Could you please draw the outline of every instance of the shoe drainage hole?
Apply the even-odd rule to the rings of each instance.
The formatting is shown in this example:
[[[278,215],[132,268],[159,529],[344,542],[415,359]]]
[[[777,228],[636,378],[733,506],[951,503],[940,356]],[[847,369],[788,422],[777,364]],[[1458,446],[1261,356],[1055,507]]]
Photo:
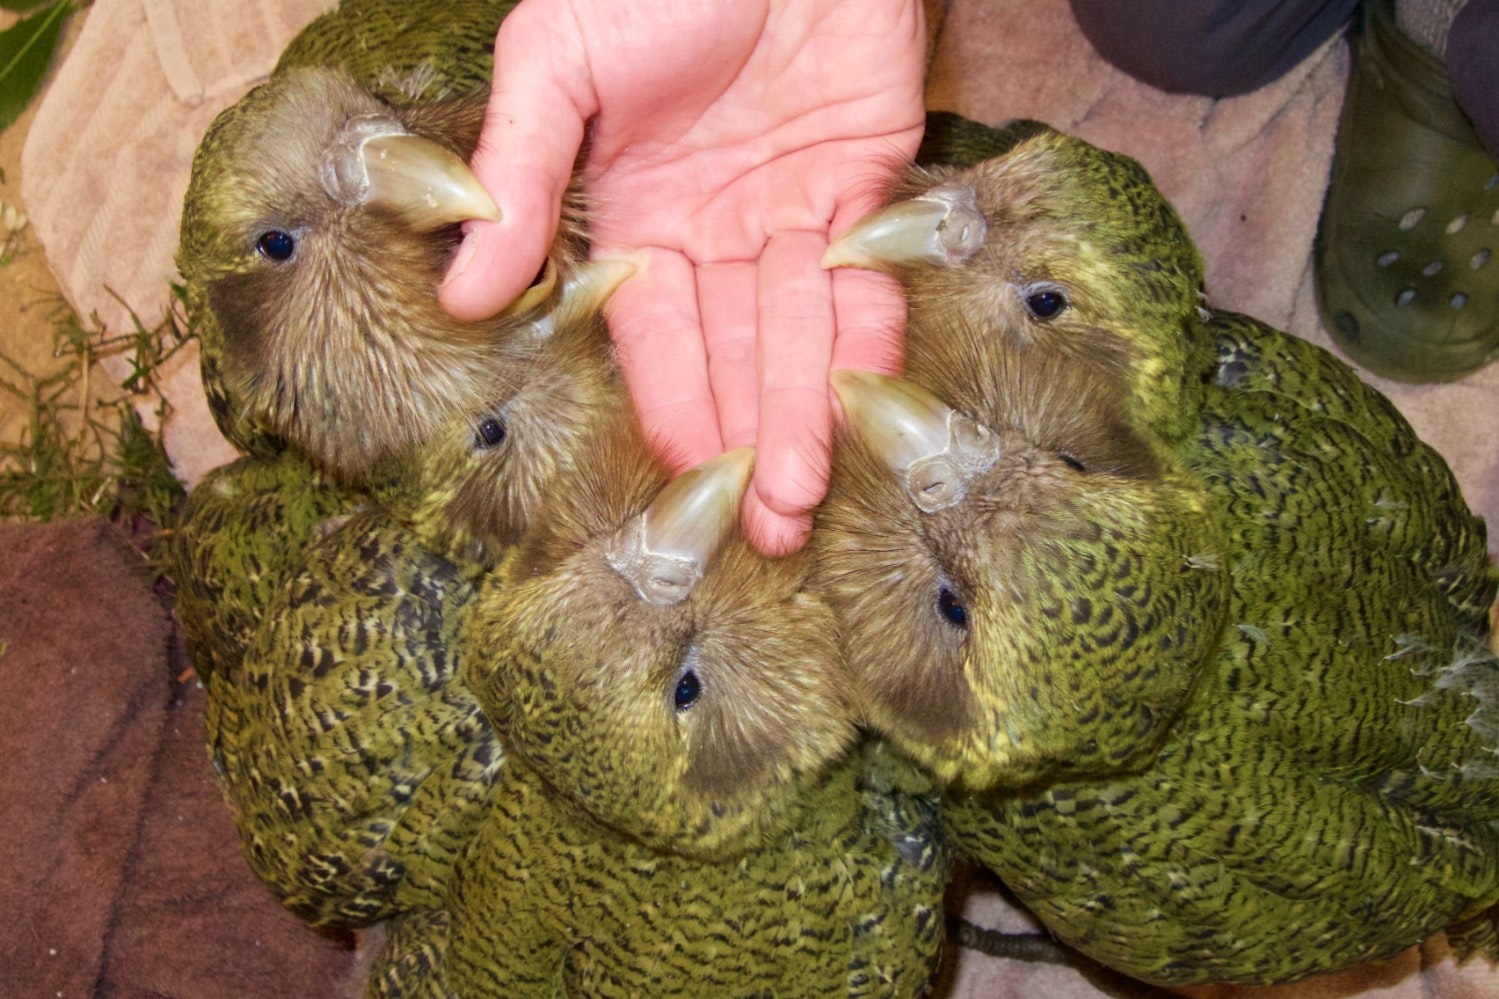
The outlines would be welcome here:
[[[1461,310],[1468,302],[1468,296],[1464,293],[1459,292],[1453,294],[1449,300],[1449,306],[1455,310]]]
[[[1480,269],[1487,265],[1491,258],[1491,251],[1487,248],[1482,248],[1473,254],[1469,261],[1470,268],[1476,270]]]
[[[1360,327],[1356,319],[1347,310],[1338,310],[1333,317],[1333,325],[1346,341],[1355,344],[1360,342]]]
[[[1442,271],[1444,267],[1444,261],[1437,259],[1430,262],[1423,268],[1421,273],[1425,276],[1432,277],[1436,275]]]
[[[1469,220],[1469,215],[1465,213],[1454,218],[1450,221],[1445,228],[1446,235],[1454,235],[1462,230],[1467,224]]]
[[[1402,231],[1409,231],[1419,224],[1425,217],[1427,213],[1427,209],[1423,207],[1418,207],[1409,210],[1402,216],[1398,223],[1398,228]],[[1499,211],[1495,213],[1499,216]]]
[[[1399,292],[1396,297],[1395,302],[1396,306],[1405,306],[1410,304],[1416,298],[1417,294],[1416,289],[1408,287]]]
[[[1391,250],[1382,254],[1376,258],[1376,265],[1381,268],[1387,268],[1400,259],[1399,251]]]

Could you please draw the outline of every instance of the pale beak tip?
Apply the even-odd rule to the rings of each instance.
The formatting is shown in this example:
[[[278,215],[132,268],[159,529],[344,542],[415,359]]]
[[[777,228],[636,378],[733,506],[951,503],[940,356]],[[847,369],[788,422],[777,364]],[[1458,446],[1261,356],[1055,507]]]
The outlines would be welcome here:
[[[483,211],[476,210],[475,216],[474,220],[489,223],[498,223],[502,221],[504,216],[499,206],[491,198],[487,205],[481,205],[477,207]]]
[[[879,383],[880,377],[872,373],[855,369],[835,369],[829,372],[829,383],[843,408],[847,411],[855,401],[854,397],[862,389],[871,389]]]
[[[871,260],[848,243],[841,239],[831,242],[822,255],[819,262],[822,269],[827,270],[850,267],[868,269],[873,265]]]

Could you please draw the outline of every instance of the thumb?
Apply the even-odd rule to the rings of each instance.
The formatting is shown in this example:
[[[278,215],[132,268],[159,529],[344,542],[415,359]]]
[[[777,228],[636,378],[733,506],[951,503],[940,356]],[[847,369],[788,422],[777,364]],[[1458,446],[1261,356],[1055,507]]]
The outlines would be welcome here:
[[[501,219],[497,222],[467,222],[464,241],[451,264],[439,297],[443,308],[458,320],[473,321],[492,316],[512,301],[533,281],[556,235],[562,203],[588,121],[597,110],[589,63],[566,0],[523,0],[502,23],[495,44],[495,70],[485,121],[470,167],[500,207]]]

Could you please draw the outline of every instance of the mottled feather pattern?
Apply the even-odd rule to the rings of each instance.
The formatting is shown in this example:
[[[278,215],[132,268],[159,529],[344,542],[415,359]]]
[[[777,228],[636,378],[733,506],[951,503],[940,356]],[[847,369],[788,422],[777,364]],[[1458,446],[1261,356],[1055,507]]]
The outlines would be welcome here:
[[[910,344],[909,378],[944,389],[945,401],[997,432],[1002,456],[969,486],[969,497],[949,510],[922,515],[881,464],[854,438],[841,443],[828,503],[818,516],[816,583],[839,608],[849,636],[851,661],[877,728],[913,736],[901,744],[948,783],[1019,786],[1047,776],[1136,768],[1147,764],[1194,683],[1199,666],[1217,647],[1228,600],[1228,569],[1212,557],[1223,550],[1212,509],[1195,475],[1168,462],[1160,447],[1138,430],[1116,386],[1094,369],[1036,346],[1001,352],[973,323],[946,309]],[[939,594],[945,587],[969,609],[967,629],[956,629],[939,616]],[[884,626],[899,595],[911,638],[892,643]],[[1069,719],[1066,726],[1050,724],[1058,711]]]
[[[1181,603],[1133,628],[1086,613],[1072,621],[1076,633],[1043,638],[1051,669],[1094,697],[1129,698],[1135,690],[1104,667],[1126,651],[1169,636],[1192,677],[1152,754],[1121,767],[1033,774],[1008,757],[966,758],[949,773],[941,819],[958,847],[996,871],[1057,936],[1113,968],[1159,984],[1276,983],[1391,955],[1456,922],[1469,950],[1495,938],[1492,906],[1499,897],[1499,663],[1488,649],[1488,614],[1499,578],[1487,557],[1484,525],[1468,511],[1448,468],[1383,398],[1327,352],[1245,317],[1201,307],[1197,255],[1146,175],[1081,142],[1028,126],[992,140],[1001,152],[971,169],[913,173],[904,197],[935,183],[971,183],[990,226],[985,247],[963,265],[898,270],[909,289],[908,376],[1000,435],[1003,486],[936,514],[920,514],[858,441],[841,441],[828,508],[819,518],[827,581],[855,653],[853,662],[880,729],[919,759],[970,724],[992,740],[1039,710],[1038,728],[1076,729],[1079,713],[1038,686],[1018,708],[995,696],[1034,662],[1013,652],[1016,632],[1037,631],[1046,615],[1006,615],[1011,606],[1113,606],[1140,584],[1142,566],[1178,564],[1186,579],[1218,581],[1197,604]],[[1080,573],[1093,560],[1063,511],[1075,508],[1108,539],[1112,577]],[[932,589],[956,584],[966,619],[942,637]],[[1043,282],[1066,301],[1043,316],[1026,310],[1017,293]],[[927,724],[900,706],[966,705],[962,723]],[[1178,517],[1158,533],[1137,521],[1175,494]],[[1123,513],[1099,505],[1112,491],[1141,489]],[[1050,562],[1022,556],[1025,550],[1058,552]],[[1169,587],[1163,571],[1146,588]]]
[[[504,762],[504,751],[461,678],[462,656],[457,634],[474,589],[450,563],[421,549],[407,531],[379,510],[358,515],[308,551],[303,569],[291,576],[258,630],[236,683],[215,688],[209,704],[210,747],[216,771],[232,807],[251,865],[293,911],[314,924],[364,925],[412,907],[441,908],[448,871],[477,823]]]
[[[415,910],[400,914],[386,921],[376,932],[381,934],[364,995],[366,999],[449,999],[454,994],[447,984],[442,968],[449,918],[446,910]]]
[[[365,516],[308,551],[305,539],[286,538],[284,559],[259,585],[281,590],[273,607],[261,591],[250,600],[214,581],[236,566],[213,547],[263,548],[280,527],[251,519],[224,529],[218,541],[196,522],[185,525],[183,544],[196,546],[205,606],[218,599],[260,626],[242,677],[210,688],[209,719],[215,760],[253,866],[294,911],[316,923],[364,924],[414,904],[440,908],[443,882],[466,835],[462,830],[502,765],[503,753],[459,676],[456,633],[474,581],[520,534],[584,416],[542,410],[572,393],[572,409],[623,405],[616,378],[601,362],[573,367],[574,380],[537,377],[558,351],[602,357],[608,342],[599,326],[572,338],[547,336],[539,321],[557,296],[522,314],[480,324],[455,324],[440,311],[434,294],[459,235],[456,225],[418,234],[397,217],[331,205],[321,184],[323,145],[348,119],[386,116],[467,156],[483,112],[494,30],[511,3],[459,3],[439,18],[409,6],[368,0],[344,5],[315,22],[292,44],[271,82],[222,115],[200,148],[185,211],[180,255],[190,300],[202,314],[204,379],[226,435],[243,447],[273,452],[287,437],[343,482],[371,486],[388,513]],[[258,236],[282,228],[298,237],[295,271],[276,267],[253,250]],[[560,270],[581,254],[576,201],[571,200],[554,257]],[[496,414],[509,428],[503,447],[480,446],[475,426]],[[211,651],[233,662],[241,650],[225,643]],[[370,84],[363,91],[343,71]]]
[[[944,937],[940,901],[948,873],[945,852],[899,851],[858,790],[863,759],[856,754],[828,773],[805,799],[802,814],[760,848],[738,858],[713,863],[655,851],[626,838],[599,833],[524,767],[510,768],[496,796],[495,816],[482,828],[467,862],[455,877],[447,980],[460,995],[631,997],[646,996],[745,997],[803,995],[890,997],[926,995]],[[882,791],[879,802],[891,813],[907,807]]]
[[[1382,404],[1364,402],[1350,422],[1317,416],[1296,422],[1294,399],[1362,392],[1351,373],[1251,370],[1250,378],[1304,380],[1307,391],[1256,403],[1238,396],[1207,405],[1204,435],[1189,460],[1217,495],[1228,497],[1234,549],[1226,552],[1235,582],[1229,641],[1157,762],[1137,780],[1058,787],[1014,801],[978,803],[948,813],[958,841],[974,847],[1067,940],[1107,964],[1162,982],[1281,981],[1394,954],[1499,892],[1492,746],[1475,737],[1460,690],[1439,695],[1432,674],[1475,641],[1445,599],[1447,591],[1493,593],[1492,575],[1483,558],[1483,528],[1466,515],[1441,464],[1408,460],[1420,446]],[[1458,572],[1438,586],[1430,562],[1449,568],[1448,550],[1467,541]],[[1425,655],[1398,656],[1401,634],[1424,635]],[[1085,854],[1059,845],[1063,827],[1089,845]],[[1244,446],[1221,450],[1227,423]],[[1496,666],[1488,656],[1479,669],[1492,676]]]
[[[360,507],[362,499],[335,486],[294,451],[274,456],[243,458],[207,474],[175,514],[161,547],[165,571],[175,582],[175,601],[190,661],[206,684],[212,674],[233,674],[264,610],[287,575],[300,565],[306,547]]]
[[[1215,338],[1218,361],[1213,384],[1242,394],[1267,393],[1274,404],[1322,414],[1355,430],[1381,459],[1397,461],[1407,472],[1390,480],[1370,473],[1364,495],[1370,531],[1388,538],[1391,548],[1419,561],[1459,611],[1466,628],[1483,629],[1495,595],[1495,576],[1488,563],[1486,525],[1466,510],[1459,487],[1442,457],[1420,440],[1387,398],[1351,376],[1344,365],[1330,354],[1301,339],[1266,332],[1262,323],[1233,313],[1216,312],[1209,327]]]

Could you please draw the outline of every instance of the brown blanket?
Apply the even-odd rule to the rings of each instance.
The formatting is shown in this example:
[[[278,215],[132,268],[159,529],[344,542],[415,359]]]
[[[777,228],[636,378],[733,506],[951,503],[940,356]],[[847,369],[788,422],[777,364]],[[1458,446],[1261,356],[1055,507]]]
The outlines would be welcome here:
[[[153,996],[207,999],[214,997],[332,996],[339,991],[352,963],[351,941],[320,938],[283,910],[250,874],[207,764],[201,689],[173,684],[171,617],[154,591],[142,556],[118,530],[100,520],[78,520],[42,526],[0,522],[0,750],[6,763],[0,770],[0,908],[12,915],[0,923],[0,994],[17,997]]]
[[[349,941],[320,938],[280,911],[247,872],[207,769],[199,689],[172,687],[168,621],[134,553],[104,524],[81,522],[45,528],[0,525],[0,750],[9,764],[0,775],[0,898],[17,917],[0,924],[0,994],[23,996],[327,996],[348,989],[355,967]],[[1178,206],[1208,260],[1210,297],[1326,345],[1310,288],[1310,253],[1348,64],[1345,44],[1334,41],[1281,80],[1253,94],[1223,102],[1168,95],[1136,83],[1104,64],[1077,31],[1065,0],[952,0],[929,83],[929,104],[993,123],[1020,116],[1039,118],[1140,158]],[[130,329],[126,304],[147,321],[165,308],[178,213],[192,150],[211,117],[267,71],[286,40],[329,0],[96,0],[68,61],[54,79],[28,139],[22,166],[23,194],[58,281],[81,314],[97,313],[115,330]],[[1416,388],[1377,382],[1454,467],[1472,506],[1494,523],[1499,518],[1498,365],[1454,385]],[[1499,995],[1499,975],[1479,961],[1455,970],[1440,938],[1389,963],[1275,991],[1276,996],[1474,997]],[[1062,997],[1153,994],[1105,976],[990,959],[968,952],[958,962],[948,997]],[[167,427],[172,458],[189,483],[231,455],[206,416],[192,356],[186,356],[166,386],[177,413]],[[982,884],[965,900],[970,916],[991,926],[1024,927],[1025,917]]]

